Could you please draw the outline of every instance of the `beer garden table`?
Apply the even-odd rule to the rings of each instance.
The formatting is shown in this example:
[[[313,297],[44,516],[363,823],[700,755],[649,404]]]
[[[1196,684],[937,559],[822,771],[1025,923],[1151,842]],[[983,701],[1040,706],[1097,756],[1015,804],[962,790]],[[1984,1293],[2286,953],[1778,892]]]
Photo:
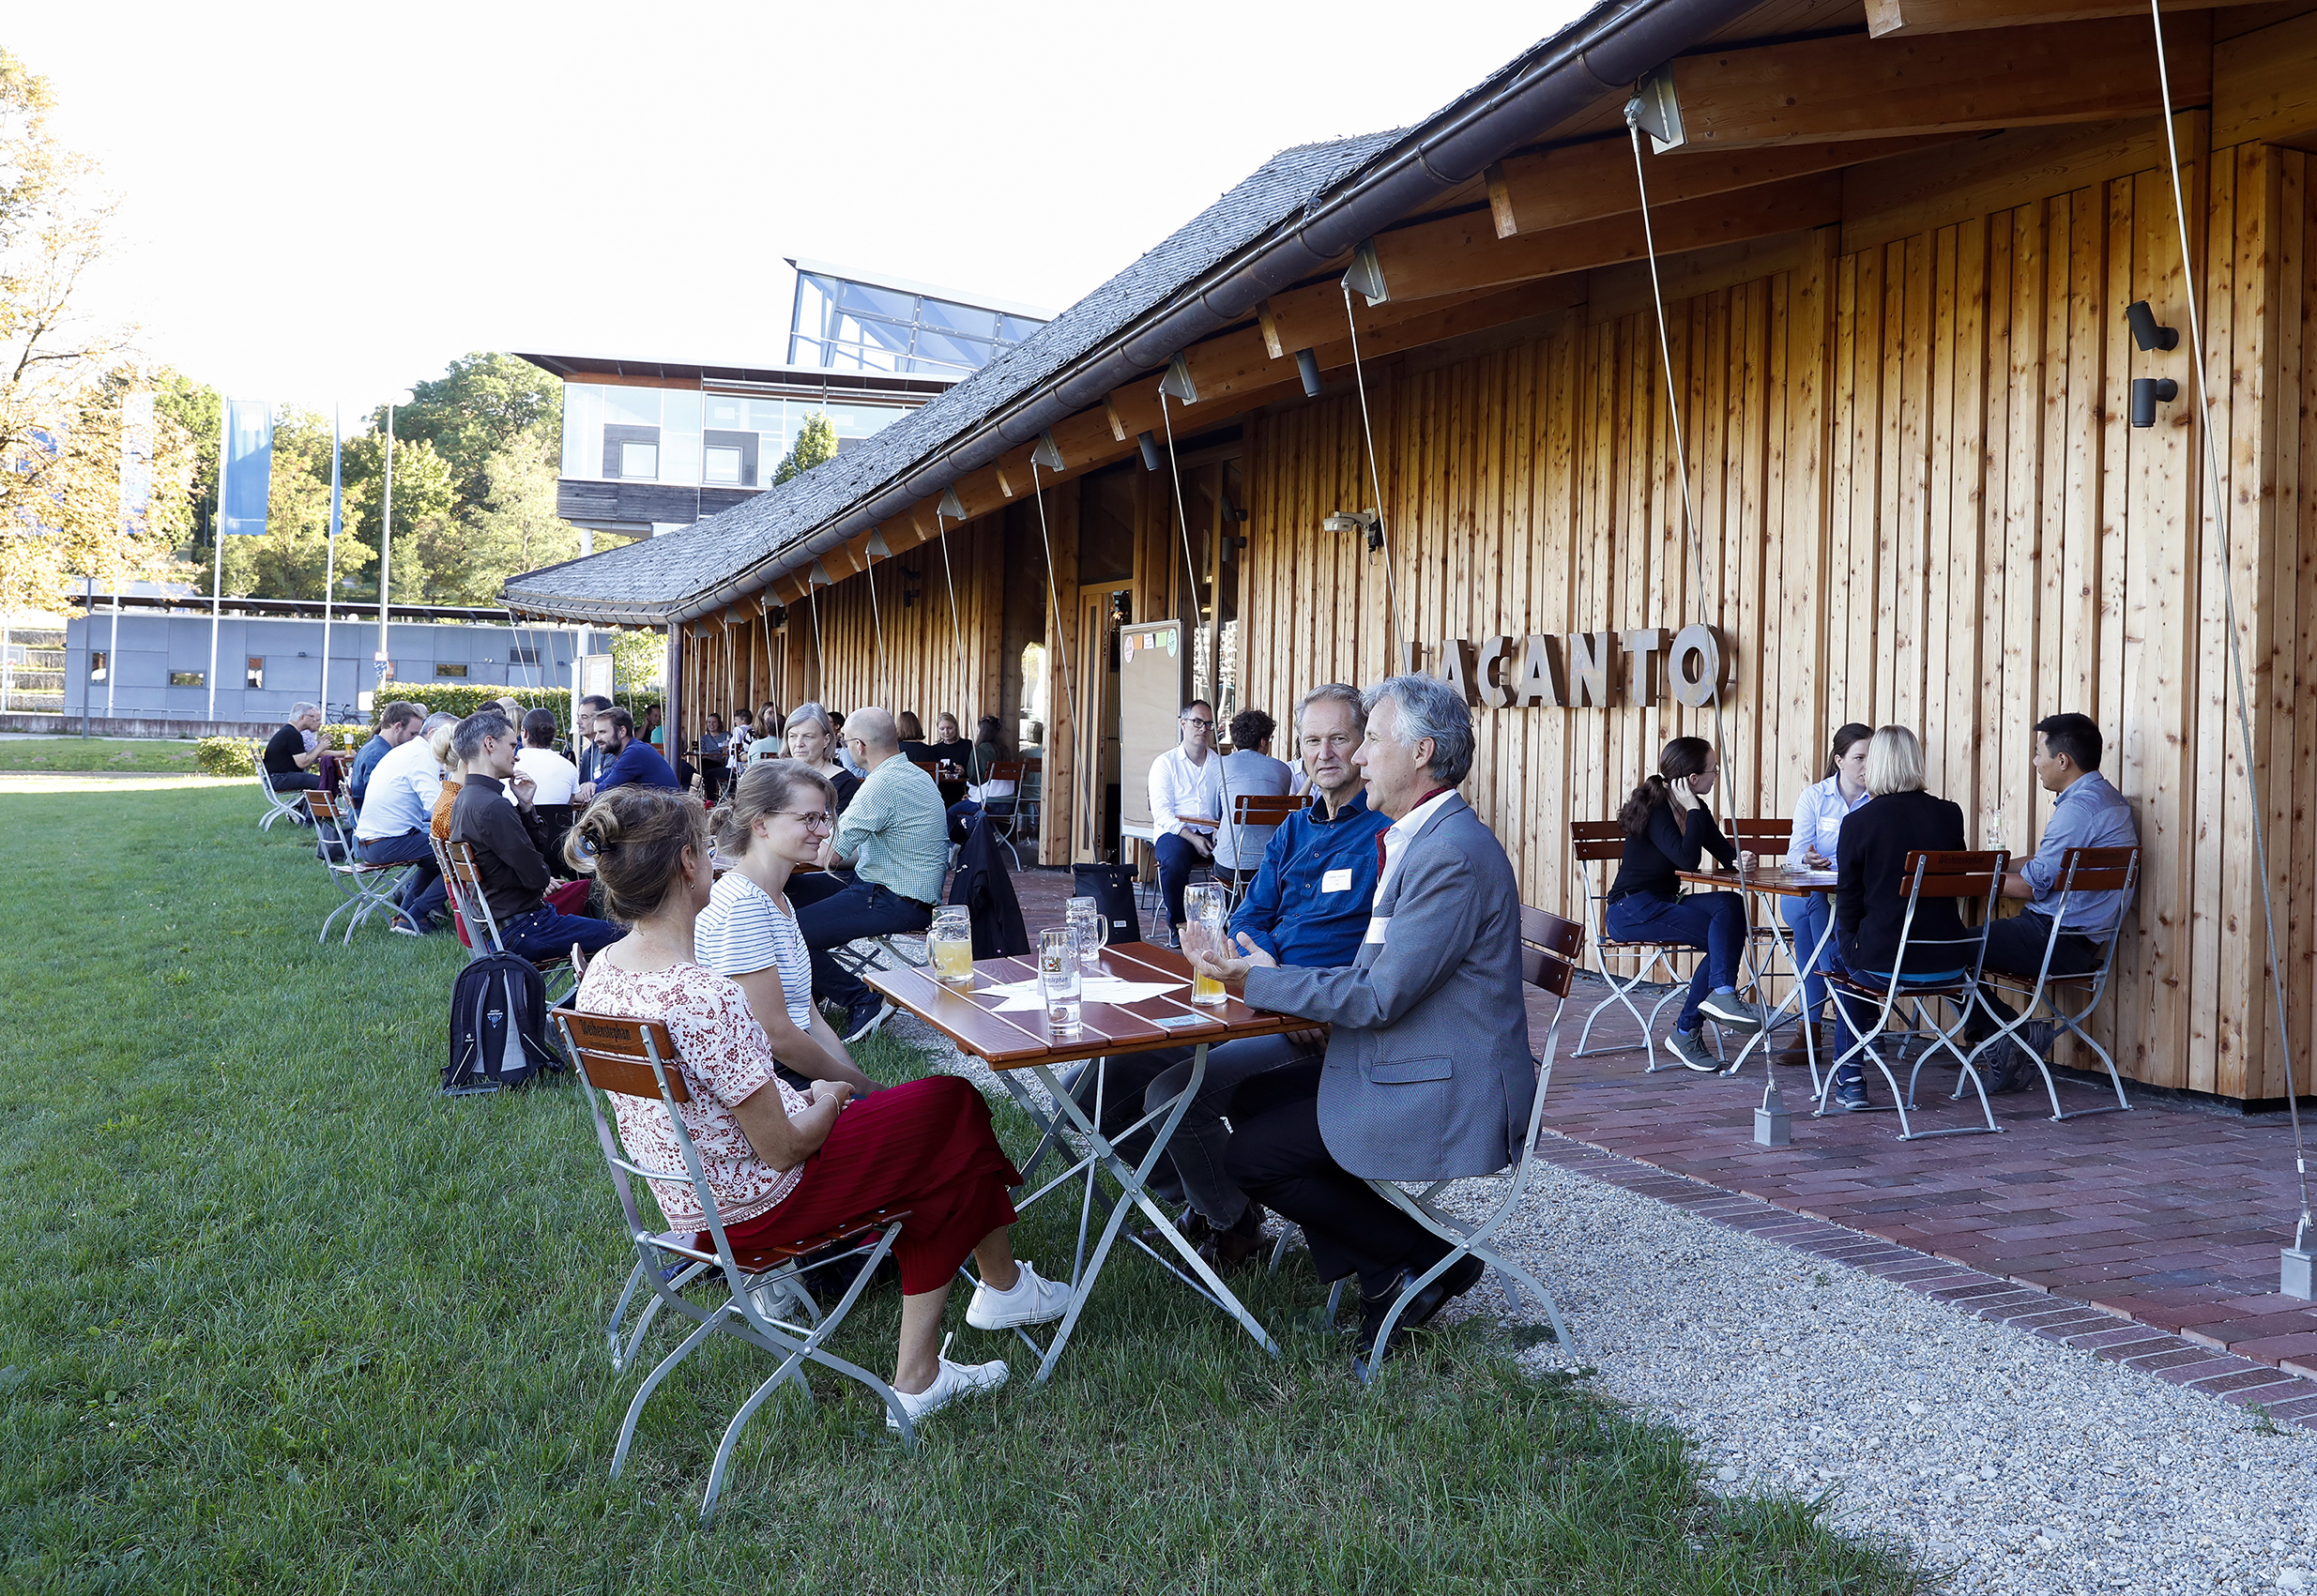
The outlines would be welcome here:
[[[1042,1140],[1024,1175],[1029,1186],[1049,1148],[1074,1132],[1087,1151],[1069,1168],[1016,1201],[1017,1210],[1085,1180],[1071,1279],[1072,1303],[1043,1356],[1036,1381],[1047,1380],[1074,1331],[1126,1218],[1139,1207],[1181,1257],[1189,1274],[1137,1239],[1132,1239],[1200,1297],[1237,1320],[1267,1351],[1278,1357],[1279,1347],[1146,1192],[1146,1182],[1203,1082],[1209,1048],[1220,1042],[1307,1028],[1308,1021],[1255,1011],[1232,995],[1217,1007],[1189,1002],[1192,970],[1181,953],[1134,942],[1105,949],[1098,974],[1135,982],[1169,983],[1179,990],[1124,1004],[1084,1002],[1079,1034],[1066,1039],[1048,1030],[1044,1011],[1004,1012],[992,987],[1037,979],[1033,958],[1000,958],[974,962],[971,986],[944,985],[931,968],[904,967],[863,972],[869,984],[989,1066],[1042,1129]],[[1059,1066],[1084,1060],[1099,1071],[1107,1056],[1184,1046],[1195,1048],[1185,1088],[1162,1108],[1142,1114],[1125,1134],[1158,1120],[1140,1165],[1129,1165],[1055,1074]],[[1090,1255],[1085,1243],[1100,1175],[1105,1171],[1120,1189]],[[1026,1074],[1039,1080],[1051,1099],[1052,1112],[1020,1080]]]
[[[1791,1007],[1795,1011],[1812,1080],[1814,1096],[1822,1095],[1813,1030],[1802,1014],[1804,964],[1795,958],[1793,940],[1774,901],[1832,891],[1838,878],[1834,871],[1795,870],[1780,865],[1757,865],[1741,874],[1733,869],[1678,871],[1681,879],[1710,889],[1740,891],[1774,900],[1773,911],[1768,917],[1776,960],[1782,960],[1793,980],[1791,991],[1765,1014],[1761,1029],[1748,1039],[1719,1073],[1735,1075],[1757,1045],[1767,1049],[1771,1036]],[[1834,931],[1831,914],[1826,928],[1806,962],[1814,966]],[[1760,1007],[1761,983],[1776,971],[1765,967],[1757,971],[1757,998]]]

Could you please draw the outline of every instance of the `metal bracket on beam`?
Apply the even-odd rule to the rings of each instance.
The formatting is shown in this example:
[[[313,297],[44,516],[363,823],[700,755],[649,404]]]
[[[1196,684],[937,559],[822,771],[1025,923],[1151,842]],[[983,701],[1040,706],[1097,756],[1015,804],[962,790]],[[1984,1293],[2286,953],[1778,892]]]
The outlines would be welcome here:
[[[1637,125],[1651,136],[1654,153],[1661,154],[1683,145],[1685,142],[1671,64],[1665,64],[1642,78],[1625,110],[1629,125]]]
[[[1058,445],[1050,430],[1039,433],[1039,440],[1030,456],[1031,462],[1043,469],[1059,472],[1066,469]]]
[[[1179,353],[1171,359],[1160,384],[1161,391],[1171,396],[1186,405],[1197,403],[1197,393],[1195,382],[1184,357]]]
[[[891,557],[892,552],[882,535],[880,527],[873,526],[866,549],[867,555],[873,559],[878,557]]]
[[[1346,286],[1364,296],[1370,306],[1385,303],[1389,297],[1389,292],[1373,238],[1362,240],[1355,249],[1352,262],[1343,280]]]
[[[953,488],[944,489],[939,504],[939,513],[952,519],[961,522],[968,518],[966,509]]]
[[[828,571],[824,563],[820,559],[816,559],[811,569],[808,585],[812,586],[826,585],[834,585],[834,580]]]

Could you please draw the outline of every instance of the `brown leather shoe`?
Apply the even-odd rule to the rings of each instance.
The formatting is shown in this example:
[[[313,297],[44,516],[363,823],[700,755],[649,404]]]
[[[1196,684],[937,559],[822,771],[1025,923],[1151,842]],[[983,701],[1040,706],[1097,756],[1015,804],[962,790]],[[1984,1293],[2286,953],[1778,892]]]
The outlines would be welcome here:
[[[1264,1210],[1251,1200],[1239,1221],[1227,1229],[1212,1232],[1198,1247],[1199,1255],[1219,1274],[1232,1273],[1244,1269],[1264,1251],[1268,1239],[1262,1233]]]

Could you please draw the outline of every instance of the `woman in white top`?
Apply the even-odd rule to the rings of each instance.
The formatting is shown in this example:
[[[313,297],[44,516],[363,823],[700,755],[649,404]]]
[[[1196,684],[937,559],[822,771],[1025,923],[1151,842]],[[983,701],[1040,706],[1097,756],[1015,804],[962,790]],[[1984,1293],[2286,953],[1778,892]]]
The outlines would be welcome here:
[[[1833,871],[1837,866],[1837,844],[1843,819],[1871,798],[1866,787],[1866,762],[1873,729],[1856,722],[1843,724],[1834,736],[1826,777],[1804,788],[1795,804],[1790,847],[1783,863],[1791,870]],[[1781,911],[1795,938],[1795,957],[1809,963],[1805,975],[1806,1024],[1818,1025],[1825,1000],[1825,984],[1819,974],[1835,950],[1827,934],[1833,913],[1827,893],[1783,898]],[[1776,1062],[1800,1065],[1807,1056],[1798,1041],[1773,1056]]]
[[[1003,1385],[1009,1369],[1002,1360],[965,1365],[939,1356],[942,1315],[956,1270],[971,1255],[983,1274],[965,1315],[974,1330],[999,1330],[1061,1318],[1072,1293],[1013,1256],[1009,1231],[1016,1217],[1008,1191],[1022,1178],[994,1137],[987,1102],[961,1077],[937,1074],[854,1102],[845,1082],[821,1077],[800,1092],[783,1079],[739,986],[697,963],[694,931],[712,892],[709,844],[701,810],[679,794],[626,784],[594,800],[573,827],[571,860],[597,874],[616,917],[632,929],[590,962],[573,1001],[586,1013],[662,1021],[673,1034],[689,1099],[677,1109],[698,1152],[727,1239],[738,1252],[809,1240],[881,1208],[908,1209],[893,1249],[903,1291],[893,1391],[913,1421],[966,1393]],[[633,1163],[662,1171],[681,1166],[667,1105],[620,1095],[614,1103],[621,1144]],[[670,1229],[700,1231],[707,1220],[690,1179],[649,1182]]]
[[[826,778],[797,760],[773,760],[747,770],[714,816],[715,849],[727,869],[715,885],[694,930],[698,962],[739,983],[769,1041],[773,1056],[796,1082],[823,1078],[844,1081],[859,1095],[875,1092],[879,1085],[858,1068],[814,1000],[809,954],[785,891],[794,867],[814,862],[834,826],[831,787]]]

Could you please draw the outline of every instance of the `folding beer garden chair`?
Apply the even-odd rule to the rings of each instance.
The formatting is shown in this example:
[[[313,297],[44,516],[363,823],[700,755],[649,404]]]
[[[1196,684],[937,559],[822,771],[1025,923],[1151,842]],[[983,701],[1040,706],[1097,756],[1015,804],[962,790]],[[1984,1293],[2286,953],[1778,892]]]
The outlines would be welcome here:
[[[374,914],[394,914],[395,891],[409,864],[375,864],[362,861],[340,800],[316,788],[299,791],[317,830],[317,856],[343,899],[324,920],[317,942],[326,942],[332,924],[341,915],[347,915],[342,945],[349,944],[354,931]]]
[[[608,1330],[615,1367],[626,1367],[656,1313],[664,1308],[696,1327],[646,1376],[628,1408],[610,1469],[617,1478],[648,1396],[674,1369],[712,1335],[727,1335],[778,1358],[777,1368],[740,1406],[724,1433],[702,1498],[701,1522],[711,1520],[724,1474],[741,1429],[773,1390],[791,1382],[808,1402],[813,1398],[803,1365],[816,1364],[861,1383],[884,1404],[910,1451],[916,1446],[913,1423],[891,1388],[874,1374],[825,1349],[892,1245],[907,1210],[876,1209],[809,1239],[737,1252],[727,1236],[698,1153],[678,1107],[692,1099],[672,1037],[661,1023],[589,1014],[565,1007],[553,1011],[585,1088],[599,1140],[637,1260]],[[629,1160],[605,1106],[605,1092],[661,1104],[683,1157],[680,1170],[649,1170]],[[633,1184],[636,1178],[689,1182],[707,1219],[711,1247],[703,1251],[693,1235],[648,1230]],[[857,1271],[840,1301],[817,1315],[800,1278],[817,1269],[850,1261]],[[654,1299],[622,1346],[618,1321],[640,1284]],[[687,1297],[684,1289],[711,1276],[721,1276],[722,1299]],[[867,1246],[807,1263],[809,1254],[860,1237]]]
[[[435,844],[444,867],[444,878],[457,915],[467,928],[470,960],[486,954],[504,955],[508,950],[480,884],[479,871],[471,844],[454,841]],[[529,960],[548,983],[548,1002],[557,1002],[575,987],[578,975],[566,955]],[[560,993],[554,990],[557,981],[567,982]]]
[[[1554,914],[1522,905],[1521,914],[1523,981],[1552,995],[1555,1002],[1523,1141],[1515,1163],[1494,1176],[1437,1180],[1414,1195],[1390,1179],[1369,1179],[1370,1188],[1451,1246],[1449,1252],[1425,1272],[1409,1279],[1378,1330],[1376,1346],[1385,1347],[1403,1310],[1420,1293],[1469,1253],[1491,1269],[1509,1303],[1517,1312],[1521,1300],[1514,1280],[1534,1296],[1564,1354],[1576,1345],[1551,1297],[1530,1271],[1497,1248],[1493,1239],[1513,1215],[1531,1186],[1537,1141],[1566,998],[1584,945],[1584,928]],[[1501,1183],[1489,1199],[1495,1206],[1471,1221],[1444,1209],[1438,1199],[1452,1188],[1475,1179]],[[1373,1382],[1374,1368],[1364,1365],[1359,1372],[1364,1384]]]
[[[2121,891],[2128,902],[2136,884],[2140,854],[2138,846],[2100,848],[2074,847],[2064,852],[2055,887],[2057,901],[2051,919],[2052,932],[2033,981],[2000,972],[1985,972],[1985,982],[2018,1000],[2018,1018],[2008,1024],[1998,1019],[1998,1033],[1981,1045],[1981,1052],[2018,1039],[2018,1030],[2035,1019],[2039,1008],[2048,1010],[2060,1033],[2074,1035],[2101,1060],[2115,1092],[2116,1102],[2063,1113],[2050,1065],[2035,1049],[2022,1047],[2041,1074],[2053,1108],[2053,1121],[2131,1109],[2110,1052],[2082,1026],[2105,995],[2120,937],[2111,932],[2097,967],[2077,975],[2052,974],[2050,967],[2071,893]]]
[[[1639,1026],[1649,1061],[1645,1072],[1657,1072],[1654,1032],[1662,1009],[1684,999],[1686,985],[1672,962],[1675,953],[1694,951],[1689,944],[1657,941],[1624,942],[1608,935],[1606,924],[1607,895],[1617,863],[1622,862],[1625,835],[1621,822],[1613,820],[1570,822],[1574,854],[1581,874],[1588,933],[1601,975],[1611,990],[1587,1015],[1573,1058],[1625,1051],[1622,1046],[1589,1047],[1590,1033],[1604,1010],[1613,1003],[1623,1006]],[[1632,997],[1633,991],[1656,974],[1669,986],[1644,1018]],[[1632,977],[1621,980],[1609,965],[1612,958],[1634,958],[1637,966]]]
[[[256,770],[256,783],[266,802],[266,812],[258,822],[261,831],[267,831],[276,821],[287,818],[296,826],[306,812],[302,801],[311,789],[296,788],[285,791],[276,791],[264,766],[262,745],[252,745],[252,755]]]
[[[1285,822],[1287,818],[1306,805],[1308,798],[1299,797],[1240,794],[1232,798],[1229,823],[1236,834],[1252,829],[1269,830]],[[1233,855],[1241,861],[1237,868],[1218,873],[1234,905],[1243,897],[1246,888],[1251,885],[1260,865],[1259,849],[1253,867],[1248,863],[1249,853],[1235,835]]]
[[[1023,786],[1028,763],[1020,760],[993,761],[985,779],[991,783],[1011,782],[1014,787],[1011,794],[985,800],[983,813],[990,821],[993,834],[1006,848],[1017,872],[1022,868],[1014,837],[1022,810]]]
[[[1955,973],[1923,978],[1896,975],[1886,989],[1860,980],[1855,975],[1828,972],[1825,978],[1836,1007],[1852,1019],[1871,1007],[1873,1022],[1856,1026],[1859,1038],[1839,1055],[1821,1087],[1814,1116],[1824,1116],[1838,1070],[1863,1054],[1885,1076],[1900,1123],[1899,1140],[1999,1132],[1976,1062],[1986,1044],[1966,1051],[1958,1044],[1976,997],[1986,943],[1985,928],[2000,897],[2008,851],[1911,851],[1906,857],[1900,888],[1908,902],[1894,965],[1904,972],[1911,950],[1937,950],[1936,961]],[[1907,1117],[1923,1065],[1943,1050],[1953,1058],[1978,1094],[1986,1123],[1925,1131],[1914,1130]],[[1925,938],[1914,935],[1914,919],[1922,902],[1941,898],[1976,901],[1980,907],[1979,924],[1959,938]],[[1899,1034],[1902,1062],[1909,1042],[1920,1038],[1928,1043],[1913,1062],[1904,1094],[1877,1042],[1903,1003],[1909,1008]],[[1953,1016],[1944,1026],[1931,1018],[1928,1005],[1944,999]]]

